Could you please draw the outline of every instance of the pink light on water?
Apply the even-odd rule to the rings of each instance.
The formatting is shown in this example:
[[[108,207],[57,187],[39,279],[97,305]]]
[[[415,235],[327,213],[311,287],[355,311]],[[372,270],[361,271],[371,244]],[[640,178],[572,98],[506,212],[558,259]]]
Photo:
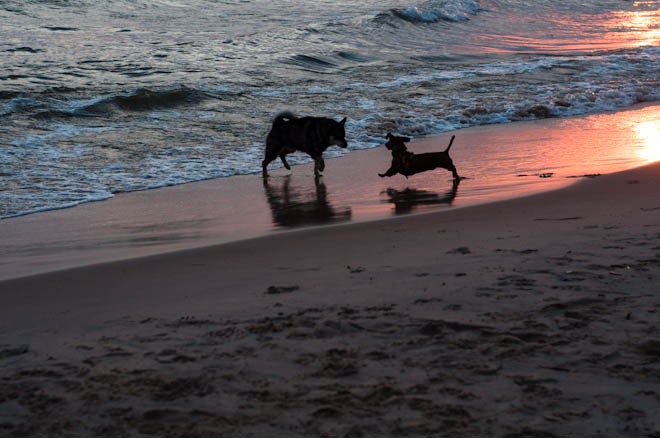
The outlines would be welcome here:
[[[634,128],[636,134],[640,141],[640,148],[636,150],[636,154],[641,158],[649,162],[652,162],[660,160],[660,121],[648,121],[637,124]]]

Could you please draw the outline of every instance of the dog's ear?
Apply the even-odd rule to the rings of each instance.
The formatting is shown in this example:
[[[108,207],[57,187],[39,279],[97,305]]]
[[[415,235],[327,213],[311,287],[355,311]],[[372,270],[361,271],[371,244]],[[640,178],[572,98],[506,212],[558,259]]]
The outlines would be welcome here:
[[[347,120],[347,119],[345,116],[339,123],[342,125],[344,125]]]

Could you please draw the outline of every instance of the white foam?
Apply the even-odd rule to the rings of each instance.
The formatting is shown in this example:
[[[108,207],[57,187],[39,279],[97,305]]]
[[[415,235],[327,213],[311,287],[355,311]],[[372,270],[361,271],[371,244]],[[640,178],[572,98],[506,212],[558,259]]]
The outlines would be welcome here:
[[[371,111],[375,110],[378,106],[377,102],[375,100],[362,97],[359,97],[357,103],[357,107],[364,110],[368,110]]]
[[[435,105],[437,101],[434,97],[428,96],[418,96],[420,97],[415,97],[411,99],[411,102],[416,105],[425,106],[430,106]]]
[[[112,126],[98,127],[83,127],[67,124],[57,124],[47,128],[53,131],[46,134],[37,134],[29,135],[12,140],[11,145],[21,148],[29,148],[49,146],[49,141],[51,140],[63,138],[72,138],[78,136],[84,132],[89,132],[100,133],[116,129]]]
[[[473,71],[460,71],[449,70],[445,71],[423,72],[415,74],[402,76],[394,80],[382,82],[375,85],[380,88],[392,88],[410,85],[428,81],[445,80],[452,80],[470,77],[477,74]]]
[[[290,95],[292,91],[286,88],[275,88],[271,89],[261,89],[253,91],[252,93],[254,96],[269,97],[286,97]]]
[[[93,98],[76,100],[71,100],[62,102],[58,102],[55,106],[57,109],[65,113],[76,114],[86,109],[103,101],[105,97],[98,96]]]
[[[31,148],[39,146],[44,146],[48,145],[48,141],[57,138],[73,137],[80,134],[80,128],[73,125],[57,125],[53,127],[54,131],[47,134],[36,134],[14,139],[10,144],[17,147],[24,148]]]
[[[215,112],[209,111],[197,111],[194,113],[198,119],[212,119],[216,118],[217,114]]]
[[[429,81],[447,81],[470,78],[480,76],[491,76],[512,75],[536,71],[539,70],[550,69],[564,61],[563,58],[544,58],[539,60],[524,62],[501,62],[485,64],[461,70],[457,69],[438,71],[422,71],[412,74],[401,76],[393,80],[381,82],[375,85],[379,88],[393,88],[417,84]],[[368,84],[354,84],[351,86],[367,88],[371,86]]]
[[[336,91],[332,88],[325,86],[310,86],[306,88],[306,92],[310,94],[334,94]]]
[[[59,200],[55,200],[53,204],[37,208],[30,209],[16,213],[0,216],[1,219],[5,219],[9,218],[18,217],[30,214],[61,209],[70,208],[77,206],[84,203],[103,201],[113,197],[115,195],[109,194],[106,196],[90,197],[73,202],[65,203],[60,202]]]
[[[446,21],[457,22],[466,21],[484,9],[478,1],[468,0],[431,0],[418,7],[410,7],[396,10],[401,17],[414,22],[434,23],[440,21]]]

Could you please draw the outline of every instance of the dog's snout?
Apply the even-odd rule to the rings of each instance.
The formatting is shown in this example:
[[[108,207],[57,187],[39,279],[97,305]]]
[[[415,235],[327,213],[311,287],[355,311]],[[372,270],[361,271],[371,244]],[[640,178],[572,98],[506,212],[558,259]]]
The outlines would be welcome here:
[[[344,138],[330,137],[330,143],[338,146],[342,148],[346,148],[348,146],[347,142]]]

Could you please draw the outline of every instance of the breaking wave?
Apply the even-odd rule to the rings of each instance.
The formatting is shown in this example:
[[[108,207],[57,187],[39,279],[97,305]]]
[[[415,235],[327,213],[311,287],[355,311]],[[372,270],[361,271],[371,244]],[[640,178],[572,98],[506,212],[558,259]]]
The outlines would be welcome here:
[[[117,110],[128,112],[143,112],[158,109],[170,109],[200,102],[208,97],[207,92],[183,86],[178,87],[161,89],[138,88],[127,92],[80,98],[75,97],[75,90],[50,90],[32,95],[16,93],[7,94],[13,96],[0,110],[0,116],[6,116],[13,113],[24,112],[31,112],[33,117],[40,119],[75,116],[79,117],[108,115]],[[63,99],[63,95],[69,97]]]
[[[442,21],[457,22],[468,21],[472,17],[485,10],[480,1],[470,0],[430,0],[419,6],[403,8],[394,8],[390,11],[392,15],[403,20],[415,23],[434,23]]]

